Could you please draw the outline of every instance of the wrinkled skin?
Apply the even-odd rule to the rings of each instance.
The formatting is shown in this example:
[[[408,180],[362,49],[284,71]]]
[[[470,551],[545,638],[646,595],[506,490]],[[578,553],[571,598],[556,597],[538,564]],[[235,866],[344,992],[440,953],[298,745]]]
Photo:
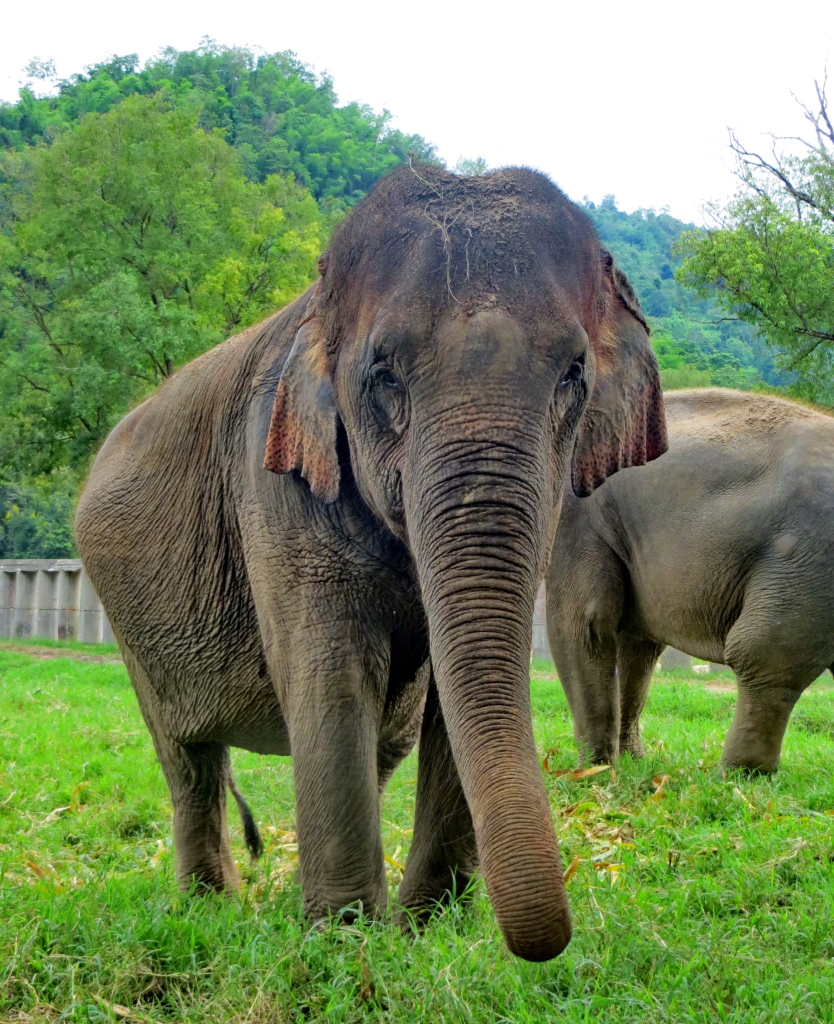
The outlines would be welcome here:
[[[432,168],[406,169],[386,178],[337,230],[317,284],[284,311],[192,362],[114,430],[95,463],[75,521],[79,548],[118,638],[172,795],[179,878],[221,891],[236,885],[224,818],[229,746],[293,756],[304,911],[313,919],[351,907],[378,915],[387,902],[378,797],[396,765],[421,737],[414,837],[398,899],[419,917],[467,881],[479,863],[509,949],[531,960],[549,959],[565,948],[571,932],[559,854],[533,740],[527,687],[534,596],[544,569],[566,474],[584,494],[622,466],[641,464],[665,450],[665,429],[656,366],[628,287],[599,246],[589,221],[542,176],[516,168],[466,180]]]
[[[547,616],[551,649],[573,713],[576,737],[586,757],[597,763],[610,763],[621,752],[643,755],[638,722],[657,660],[666,644],[698,657],[730,665],[738,677],[738,704],[722,755],[727,766],[762,771],[777,770],[783,737],[792,708],[804,689],[834,661],[834,419],[802,406],[766,396],[706,388],[665,395],[670,451],[650,467],[619,474],[586,501],[565,498],[547,577]]]

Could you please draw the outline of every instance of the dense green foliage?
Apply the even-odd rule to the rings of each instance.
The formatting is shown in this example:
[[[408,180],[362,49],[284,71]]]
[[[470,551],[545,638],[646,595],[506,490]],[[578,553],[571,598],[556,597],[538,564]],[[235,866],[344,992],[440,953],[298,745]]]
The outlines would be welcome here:
[[[75,481],[65,475],[41,480],[39,485],[0,485],[0,559],[77,557],[71,526],[74,505]]]
[[[22,90],[18,103],[0,105],[0,146],[16,148],[54,137],[63,127],[76,124],[85,114],[106,112],[133,95],[151,96],[164,90],[170,103],[187,101],[200,110],[200,125],[207,133],[216,130],[238,151],[245,175],[261,183],[271,174],[291,174],[318,199],[351,203],[359,199],[378,178],[411,156],[420,161],[436,160],[435,151],[420,135],[406,135],[390,127],[390,112],[378,114],[366,106],[352,103],[339,107],[331,79],[317,76],[291,52],[257,55],[246,49],[223,47],[209,41],[193,52],[167,49],[141,67],[136,55],[115,57],[61,83],[56,96],[38,97],[29,89]]]
[[[695,226],[679,221],[668,214],[642,210],[629,214],[617,209],[614,197],[608,196],[598,205],[586,201],[585,208],[595,224],[601,238],[631,281],[652,329],[652,342],[659,361],[664,388],[719,386],[747,389],[760,384],[778,385],[785,382],[775,365],[772,351],[749,324],[726,318],[715,289],[705,289],[700,296],[675,279],[682,260],[676,251],[677,244],[687,232],[695,232]]]
[[[171,104],[165,93],[152,97],[132,96],[106,114],[90,114],[71,130],[61,133],[53,144],[5,156],[3,190],[10,218],[0,239],[0,440],[5,468],[23,477],[65,466],[83,468],[117,419],[176,367],[292,299],[309,282],[324,239],[322,216],[313,198],[291,178],[272,174],[262,184],[248,181],[241,172],[236,152],[216,133],[208,134],[198,127],[199,108]]]
[[[15,104],[0,104],[0,480],[12,481],[1,503],[5,557],[60,556],[73,551],[66,496],[51,474],[68,468],[78,480],[113,424],[181,364],[288,302],[307,286],[332,224],[383,174],[406,159],[435,160],[434,150],[424,139],[391,129],[389,114],[352,103],[339,107],[330,79],[317,76],[291,53],[260,55],[207,42],[195,51],[166,50],[141,67],[135,55],[114,58],[58,84],[56,95],[40,96],[26,87]],[[50,63],[29,68],[35,80],[52,76]]]
[[[234,852],[244,878],[240,899],[189,899],[175,890],[169,796],[123,667],[104,649],[99,663],[29,657],[0,646],[0,1019],[32,1023],[130,1021],[271,1024],[442,1021],[446,1024],[702,1024],[705,1020],[741,1024],[831,1024],[834,1001],[834,874],[831,861],[834,782],[826,766],[834,755],[831,715],[834,690],[824,680],[800,699],[787,732],[782,768],[775,778],[724,777],[717,762],[735,699],[728,676],[716,693],[690,672],[656,677],[644,718],[647,758],[583,780],[548,774],[547,786],[566,865],[574,865],[567,889],[574,917],[574,940],[560,959],[544,964],[523,963],[507,953],[481,883],[470,907],[446,909],[417,942],[399,934],[389,921],[312,929],[302,922],[295,846],[292,767],[288,759],[233,751],[236,778],[262,829],[267,853],[250,867],[233,803],[230,811]],[[572,768],[576,755],[566,703],[554,675],[536,674],[531,686],[536,742],[551,771]],[[393,899],[410,842],[417,760],[412,754],[397,772],[382,800],[383,838]]]
[[[141,66],[135,55],[113,58],[59,83],[55,95],[37,95],[34,85],[21,90],[19,102],[0,105],[0,479],[43,496],[65,468],[81,479],[93,453],[114,423],[179,365],[287,302],[307,284],[332,224],[382,175],[406,159],[437,160],[434,150],[422,137],[392,130],[389,115],[354,103],[339,107],[330,78],[317,76],[291,53],[263,54],[208,43],[193,51],[166,50]],[[700,296],[681,283],[677,243],[691,226],[652,210],[626,214],[608,196],[600,205],[585,204],[603,239],[633,282],[653,329],[653,340],[666,388],[712,384],[744,388],[785,383],[768,348],[750,324],[722,316],[719,291],[702,281]],[[64,503],[27,499],[26,530],[18,520],[24,506],[11,496],[0,512],[18,523],[12,547],[17,555],[66,554]],[[485,160],[459,160],[458,173],[484,174]],[[32,81],[52,77],[51,66],[32,62]]]
[[[777,361],[796,376],[791,388],[797,395],[827,405],[834,405],[834,130],[828,111],[824,89],[817,85],[818,110],[802,109],[815,132],[798,154],[778,151],[775,142],[773,155],[767,158],[749,151],[733,138],[740,189],[726,208],[713,210],[715,226],[706,232],[690,233],[683,238],[680,249],[687,257],[678,274],[680,281],[696,288],[701,295],[715,296],[725,313],[758,329],[777,351]]]

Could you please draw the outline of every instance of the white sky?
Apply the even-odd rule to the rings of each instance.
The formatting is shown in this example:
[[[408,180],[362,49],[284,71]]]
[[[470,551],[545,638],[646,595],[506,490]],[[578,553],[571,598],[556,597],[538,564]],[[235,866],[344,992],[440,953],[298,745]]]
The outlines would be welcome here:
[[[0,41],[0,99],[15,99],[24,66],[32,57],[53,58],[62,78],[110,55],[137,52],[144,59],[165,45],[192,49],[205,34],[224,44],[293,51],[317,70],[331,72],[341,102],[356,100],[393,111],[397,128],[426,136],[452,165],[459,156],[484,156],[490,165],[525,164],[546,171],[574,199],[615,194],[620,208],[666,207],[677,217],[699,220],[704,201],[724,198],[735,189],[726,147],[727,125],[735,128],[746,143],[765,144],[760,133],[798,134],[803,121],[790,93],[812,102],[813,81],[830,61],[834,104],[834,4],[829,0],[698,0],[697,4],[652,0],[576,0],[572,2],[412,0],[248,0],[244,3],[184,0],[41,0],[31,7],[16,0],[3,0]]]

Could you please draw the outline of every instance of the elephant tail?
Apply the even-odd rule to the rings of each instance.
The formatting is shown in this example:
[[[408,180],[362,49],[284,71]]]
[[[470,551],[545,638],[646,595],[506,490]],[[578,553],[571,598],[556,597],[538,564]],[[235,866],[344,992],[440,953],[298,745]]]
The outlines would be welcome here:
[[[263,852],[263,842],[251,811],[237,787],[231,771],[228,772],[227,785],[237,804],[242,821],[246,845],[253,860],[259,859]]]

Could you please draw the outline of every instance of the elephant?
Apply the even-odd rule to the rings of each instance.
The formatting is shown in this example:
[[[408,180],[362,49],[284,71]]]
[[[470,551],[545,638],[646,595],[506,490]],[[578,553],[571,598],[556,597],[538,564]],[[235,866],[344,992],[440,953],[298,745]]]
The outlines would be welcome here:
[[[565,497],[546,578],[548,635],[553,657],[573,715],[575,735],[583,755],[596,763],[610,763],[622,752],[643,756],[639,722],[656,662],[665,645],[707,660],[729,664],[738,676],[738,701],[722,753],[726,766],[770,773],[778,768],[783,737],[793,707],[804,689],[834,662],[834,419],[801,404],[768,395],[713,388],[666,393],[669,451],[650,466],[621,473],[580,504],[571,494]]]
[[[228,747],[292,756],[303,909],[308,919],[384,912],[387,895],[380,830],[380,794],[397,765],[419,740],[414,834],[399,894],[400,912],[421,921],[479,868],[509,950],[527,960],[547,960],[562,951],[572,935],[558,846],[533,739],[528,668],[534,598],[544,571],[567,472],[577,493],[590,494],[610,473],[659,457],[667,444],[658,369],[632,293],[584,215],[545,175],[513,167],[478,177],[459,177],[435,167],[406,166],[381,180],[335,230],[315,284],[288,307],[185,365],[114,428],[96,459],[76,512],[78,549],[114,630],[171,793],[179,884],[223,891],[237,886],[226,824],[226,787],[235,795]],[[255,824],[237,793],[252,846],[257,847]]]

